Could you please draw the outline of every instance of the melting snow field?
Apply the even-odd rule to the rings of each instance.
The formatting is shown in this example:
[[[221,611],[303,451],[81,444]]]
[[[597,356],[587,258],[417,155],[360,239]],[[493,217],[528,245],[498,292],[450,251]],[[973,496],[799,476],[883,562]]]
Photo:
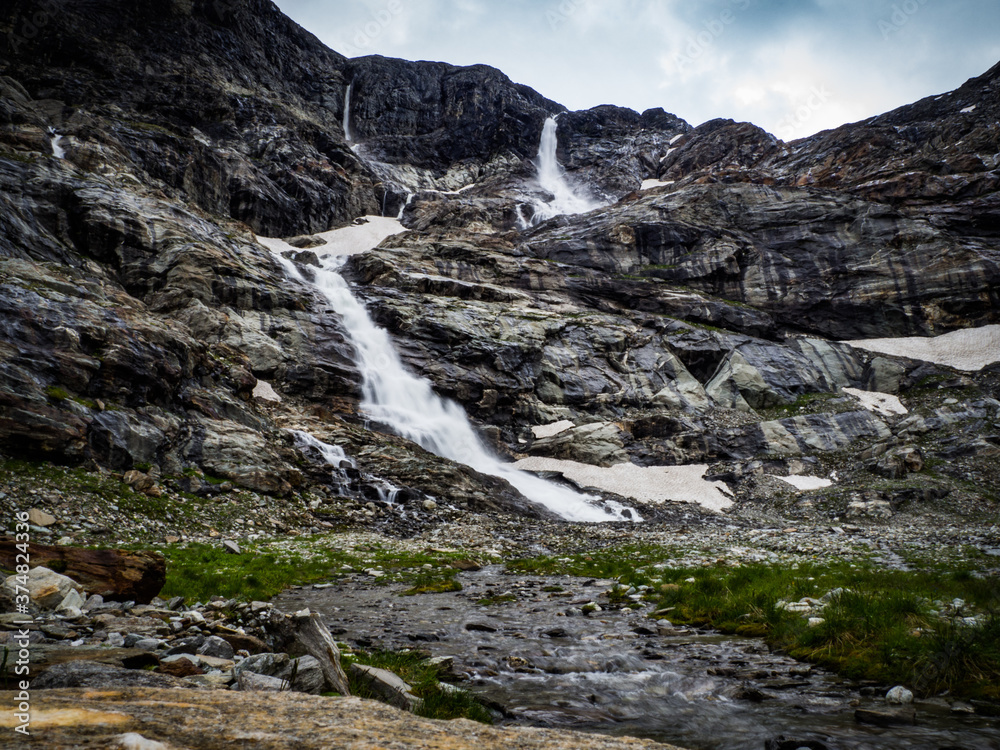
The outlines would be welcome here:
[[[855,340],[842,342],[857,348],[930,362],[969,372],[979,371],[988,365],[1000,360],[1000,325],[990,325],[978,328],[955,331],[935,337],[913,337]]]
[[[363,253],[375,247],[388,237],[407,231],[397,218],[365,216],[365,223],[354,224],[314,235],[326,241],[327,244],[309,249],[321,258],[353,255]],[[297,248],[278,238],[256,237],[259,242],[273,252],[282,253],[287,251],[302,252],[303,248]]]
[[[801,491],[808,491],[821,489],[829,487],[833,485],[831,480],[813,476],[791,475],[786,477],[777,477],[778,479],[791,485]]]
[[[547,471],[557,472],[582,487],[591,487],[615,493],[638,501],[658,504],[671,501],[695,503],[709,510],[718,512],[732,506],[733,502],[730,496],[728,487],[721,481],[711,482],[704,479],[708,465],[698,465],[655,467],[642,467],[629,463],[623,463],[607,468],[558,459],[539,457],[530,457],[513,464],[518,470],[538,472]]]
[[[844,386],[842,390],[854,397],[860,402],[862,406],[870,411],[886,416],[903,415],[907,414],[908,410],[901,402],[897,396],[873,391],[865,391]]]

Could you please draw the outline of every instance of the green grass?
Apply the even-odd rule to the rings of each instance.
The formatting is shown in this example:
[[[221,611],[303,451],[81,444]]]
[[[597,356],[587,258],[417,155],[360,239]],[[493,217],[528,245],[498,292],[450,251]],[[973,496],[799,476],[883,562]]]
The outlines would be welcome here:
[[[413,586],[400,595],[408,596],[431,593],[441,593],[458,591],[462,590],[462,585],[455,579],[459,570],[452,568],[441,568],[434,570],[417,574],[413,581]]]
[[[344,657],[345,664],[355,662],[388,670],[396,674],[411,686],[414,694],[423,701],[415,713],[426,718],[446,720],[464,718],[487,724],[493,724],[492,714],[469,693],[441,690],[437,668],[427,662],[427,654],[419,651],[358,651]],[[351,694],[364,698],[381,699],[351,675],[348,670]]]
[[[633,546],[562,558],[546,557],[513,562],[509,567],[523,573],[565,573],[618,579],[620,584],[609,598],[613,604],[626,602],[620,587],[650,585],[647,596],[661,616],[676,624],[707,627],[726,633],[764,638],[772,647],[784,650],[795,658],[820,665],[848,677],[907,685],[923,696],[949,691],[953,696],[1000,701],[1000,578],[977,576],[967,569],[948,571],[939,565],[916,571],[888,571],[865,564],[777,566],[754,565],[689,569],[654,567],[657,561],[671,557],[668,550]],[[846,592],[812,615],[825,621],[811,628],[805,615],[776,608],[778,601],[796,602],[805,597],[817,598],[839,587]],[[967,603],[962,615],[982,615],[979,625],[968,626],[934,601],[950,602],[958,597]]]
[[[449,562],[468,556],[460,553],[426,551],[418,552],[386,549],[377,543],[346,551],[335,533],[316,537],[301,538],[294,543],[261,541],[254,543],[241,543],[243,555],[232,555],[210,545],[171,546],[157,549],[167,557],[167,580],[161,596],[185,595],[189,600],[205,600],[214,595],[247,600],[264,600],[273,597],[289,586],[336,580],[361,570],[379,568],[385,574],[371,582],[377,585],[403,583],[412,586],[400,595],[411,595],[461,590],[461,584],[455,579],[458,572]]]

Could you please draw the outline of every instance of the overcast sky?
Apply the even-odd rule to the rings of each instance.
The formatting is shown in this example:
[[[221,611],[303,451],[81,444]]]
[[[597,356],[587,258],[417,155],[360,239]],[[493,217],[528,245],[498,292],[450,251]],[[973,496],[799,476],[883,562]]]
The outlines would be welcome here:
[[[695,125],[718,116],[750,121],[786,140],[869,117],[933,94],[951,90],[1000,62],[1000,2],[996,0],[275,0],[280,8],[334,49],[350,57],[377,54],[414,60],[437,60],[461,65],[486,63],[573,110],[612,103],[637,110],[660,106]]]

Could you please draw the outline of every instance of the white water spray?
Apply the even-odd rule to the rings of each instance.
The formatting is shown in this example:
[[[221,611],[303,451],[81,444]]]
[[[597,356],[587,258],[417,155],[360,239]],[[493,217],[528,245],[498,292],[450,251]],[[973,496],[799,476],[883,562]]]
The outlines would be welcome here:
[[[609,511],[597,506],[598,499],[548,482],[502,462],[483,445],[464,412],[458,405],[436,395],[429,382],[407,372],[386,331],[375,325],[364,306],[353,296],[346,281],[334,270],[343,259],[328,259],[326,268],[315,269],[314,285],[341,317],[357,352],[357,363],[363,378],[363,396],[362,407],[371,418],[390,427],[398,434],[420,445],[428,451],[471,467],[482,473],[505,479],[528,499],[571,521],[605,522],[615,520],[643,520],[636,512],[608,502]],[[308,283],[294,264],[275,251],[275,257],[290,277]]]
[[[558,215],[585,213],[600,206],[600,203],[577,194],[567,179],[564,168],[559,163],[557,157],[557,121],[555,117],[549,117],[544,124],[536,160],[538,185],[544,190],[553,195],[553,200],[546,202],[537,202],[531,223],[536,224]]]

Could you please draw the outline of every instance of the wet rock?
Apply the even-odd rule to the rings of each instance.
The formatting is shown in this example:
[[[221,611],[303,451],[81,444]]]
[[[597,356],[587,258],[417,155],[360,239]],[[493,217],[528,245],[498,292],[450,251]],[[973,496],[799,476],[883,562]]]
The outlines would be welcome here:
[[[887,692],[885,699],[887,703],[892,704],[900,705],[913,703],[914,697],[913,692],[902,686],[895,686]]]
[[[828,746],[821,742],[814,740],[805,740],[789,739],[780,734],[778,737],[765,741],[765,750],[828,750]]]

